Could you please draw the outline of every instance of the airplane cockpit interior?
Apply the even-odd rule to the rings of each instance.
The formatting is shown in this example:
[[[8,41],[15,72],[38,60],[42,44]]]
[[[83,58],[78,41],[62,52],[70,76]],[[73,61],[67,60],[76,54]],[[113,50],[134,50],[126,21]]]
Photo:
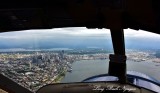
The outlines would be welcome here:
[[[4,0],[0,2],[0,93],[160,93],[160,67],[160,12],[160,0],[43,0],[20,0],[22,1],[14,0]],[[136,40],[133,45],[131,45],[131,40]],[[99,70],[103,68],[103,72]],[[136,33],[142,33],[140,35]],[[132,48],[136,47],[136,49]]]

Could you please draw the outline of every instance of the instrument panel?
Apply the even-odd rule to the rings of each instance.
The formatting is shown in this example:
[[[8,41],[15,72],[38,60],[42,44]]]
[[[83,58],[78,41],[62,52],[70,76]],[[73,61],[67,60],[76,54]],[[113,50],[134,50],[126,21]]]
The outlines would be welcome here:
[[[131,84],[122,84],[115,82],[91,82],[89,83],[85,82],[83,83],[75,83],[59,84],[53,84],[47,85],[41,88],[36,92],[38,93],[155,93],[151,91]]]

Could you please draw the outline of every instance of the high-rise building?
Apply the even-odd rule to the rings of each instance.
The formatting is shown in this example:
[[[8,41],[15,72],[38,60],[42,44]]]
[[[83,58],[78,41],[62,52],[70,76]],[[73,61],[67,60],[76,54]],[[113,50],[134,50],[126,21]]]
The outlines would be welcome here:
[[[61,60],[65,59],[64,58],[64,50],[62,50],[59,54]]]
[[[29,68],[31,71],[32,67],[32,62],[29,62]]]

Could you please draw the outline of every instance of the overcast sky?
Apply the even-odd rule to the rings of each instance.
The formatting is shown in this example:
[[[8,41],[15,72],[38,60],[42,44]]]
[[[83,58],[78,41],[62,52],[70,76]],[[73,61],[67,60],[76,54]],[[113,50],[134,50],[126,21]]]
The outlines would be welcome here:
[[[55,45],[63,46],[68,44],[69,45],[73,45],[74,47],[74,44],[78,46],[84,44],[89,45],[89,47],[103,46],[111,45],[111,40],[110,31],[107,29],[89,29],[82,27],[76,27],[74,28],[61,28],[42,30],[32,30],[18,31],[10,32],[0,33],[0,47],[3,46],[3,49],[6,45],[8,47],[12,45],[19,46],[21,45],[26,46],[32,46],[33,44],[38,46],[39,45],[35,42],[39,42],[40,46],[45,44],[49,42],[50,46],[54,44]],[[140,31],[142,30],[137,31],[129,29],[126,29],[124,32],[126,44],[129,46],[133,46],[133,41],[134,43],[136,39],[138,43],[137,44],[139,45],[143,43],[146,44],[144,43],[148,44],[148,42],[151,42],[153,46],[154,45],[158,43],[160,43],[160,35],[153,33],[152,33],[145,31]],[[32,43],[32,45],[26,45],[30,43]],[[107,42],[109,43],[104,43]],[[152,45],[151,47],[153,47]]]
[[[28,30],[20,31],[10,32],[0,33],[0,39],[31,39],[35,38],[35,37],[40,39],[41,38],[60,38],[58,37],[63,38],[61,37],[66,38],[77,37],[77,38],[81,37],[82,38],[98,38],[98,39],[106,37],[110,38],[110,31],[107,29],[92,29],[82,28],[78,27],[80,28],[58,28],[54,29],[40,30]],[[160,35],[153,33],[152,33],[145,31],[139,30],[139,31],[128,29],[127,29],[123,32],[125,33],[125,37],[142,38],[160,38]]]

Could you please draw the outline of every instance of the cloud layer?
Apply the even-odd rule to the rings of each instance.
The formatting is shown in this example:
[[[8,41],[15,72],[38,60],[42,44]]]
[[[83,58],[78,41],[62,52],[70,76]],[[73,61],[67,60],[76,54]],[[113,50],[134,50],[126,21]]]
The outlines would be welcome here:
[[[71,47],[83,47],[81,46],[90,47],[108,47],[108,46],[112,47],[111,37],[110,32],[108,29],[89,29],[82,27],[75,27],[71,28],[63,28],[36,30],[32,30],[18,31],[10,32],[0,33],[0,48],[4,48],[6,47],[8,48],[12,46],[12,48],[16,48],[30,47],[30,48],[35,47],[48,47],[46,48],[51,47],[49,48],[56,47],[66,47],[64,46]],[[137,31],[129,29],[126,29],[124,32],[125,39],[126,43],[126,46],[134,46],[142,44],[143,42],[144,46],[146,46],[145,43],[151,42],[152,44],[153,45],[159,43],[160,43],[160,35],[144,31]]]

